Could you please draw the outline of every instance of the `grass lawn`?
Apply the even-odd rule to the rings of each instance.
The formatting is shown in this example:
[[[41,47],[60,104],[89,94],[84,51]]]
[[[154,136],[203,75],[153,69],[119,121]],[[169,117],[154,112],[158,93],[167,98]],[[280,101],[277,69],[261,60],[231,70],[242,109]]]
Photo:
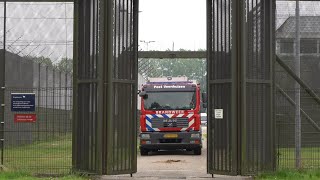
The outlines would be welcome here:
[[[301,156],[302,162],[301,160],[302,165],[302,169],[320,169],[320,147],[303,147],[301,151]],[[286,169],[294,169],[295,167],[295,148],[279,148],[277,154],[278,152],[278,168],[279,170]]]
[[[73,175],[69,175],[53,177],[40,177],[32,176],[32,175],[28,173],[18,172],[0,172],[0,180],[16,179],[23,180],[50,180],[54,179],[65,180],[84,180],[91,179],[88,177]]]
[[[279,148],[277,152],[278,154],[278,171],[274,173],[265,173],[260,175],[255,178],[257,179],[270,180],[281,179],[296,180],[305,179],[316,180],[320,179],[320,147],[305,147],[301,149],[302,167],[303,170],[295,170],[295,148]]]
[[[41,141],[30,144],[17,147],[13,147],[4,149],[4,167],[9,171],[13,171],[25,172],[31,174],[69,174],[72,166],[72,139],[70,134],[66,135],[60,136],[50,140],[45,141]]]
[[[280,179],[291,180],[301,180],[305,179],[310,180],[316,180],[320,179],[320,170],[318,171],[297,171],[287,170],[283,170],[275,173],[270,173],[262,174],[256,177],[255,179],[268,180],[276,180]]]

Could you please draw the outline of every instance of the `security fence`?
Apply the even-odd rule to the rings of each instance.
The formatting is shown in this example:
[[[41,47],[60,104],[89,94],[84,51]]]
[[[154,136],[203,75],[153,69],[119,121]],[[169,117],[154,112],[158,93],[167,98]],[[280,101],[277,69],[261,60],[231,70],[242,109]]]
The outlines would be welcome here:
[[[0,115],[1,167],[40,174],[64,174],[70,172],[72,168],[94,173],[111,174],[136,172],[135,121],[130,118],[136,116],[136,94],[139,70],[142,76],[158,72],[150,63],[137,62],[137,27],[138,1],[99,1],[82,0],[75,2],[0,2],[0,100],[1,108]],[[258,172],[285,169],[320,169],[320,163],[320,69],[320,1],[301,1],[299,9],[293,1],[241,0],[208,0],[208,73],[209,113],[211,117],[208,129],[209,150],[208,165],[210,173],[243,174],[254,174]],[[28,111],[16,110],[13,106],[17,105],[13,97],[30,96],[34,99],[34,109]],[[73,92],[73,23],[75,19],[76,23],[75,60],[76,90]],[[224,108],[224,120],[218,120],[214,118],[214,108]],[[74,6],[77,11],[77,17],[73,17]],[[203,65],[204,60],[199,60],[199,64]],[[26,109],[33,105],[27,104]],[[295,11],[300,9],[300,15]]]
[[[6,88],[6,93],[5,97],[6,101],[4,128],[4,141],[3,156],[4,160],[3,165],[10,170],[25,171],[40,174],[57,174],[70,172],[71,168],[71,145],[72,138],[71,134],[72,116],[72,88],[68,87],[60,88]],[[12,112],[11,108],[12,106],[12,93],[20,93],[24,94],[31,93],[35,93],[35,112]],[[34,115],[36,119],[34,122],[19,122],[16,115],[21,116],[25,115],[28,116]]]
[[[72,77],[69,73],[60,71],[59,69],[44,65],[36,62],[31,59],[27,59],[6,51],[6,71],[5,75],[6,83],[4,97],[5,102],[4,117],[4,126],[3,133],[4,145],[2,149],[3,153],[3,166],[11,170],[16,170],[42,174],[56,174],[67,173],[71,171],[72,153],[71,149],[72,139],[72,96],[73,92],[72,83]],[[12,109],[15,94],[19,94],[23,95],[34,94],[35,110],[26,112],[18,110],[18,111]],[[19,122],[16,116],[36,116],[34,122]]]
[[[1,167],[10,170],[28,172],[34,174],[65,174],[71,172],[72,168],[72,137],[73,83],[73,2],[6,2],[2,1],[0,4],[0,39],[0,67],[5,67],[0,76],[1,94],[0,98],[2,106],[0,113],[1,117],[1,127],[0,131],[1,147]]]
[[[294,0],[285,2],[280,0],[276,2],[276,52],[274,80],[275,87],[274,90],[275,98],[274,109],[276,128],[276,133],[277,169],[320,169],[320,100],[319,62],[319,53],[320,5],[320,1],[300,1],[298,5]]]

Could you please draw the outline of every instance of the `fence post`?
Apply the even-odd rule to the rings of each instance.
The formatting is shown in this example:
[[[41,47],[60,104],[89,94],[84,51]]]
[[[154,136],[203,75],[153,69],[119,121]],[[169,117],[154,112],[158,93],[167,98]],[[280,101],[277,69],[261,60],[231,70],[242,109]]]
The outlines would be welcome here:
[[[55,137],[55,82],[56,84],[55,79],[55,68],[52,68],[53,79],[52,92],[52,107],[53,105],[52,109],[53,113],[52,111],[52,127],[53,137]]]
[[[296,168],[299,169],[301,168],[301,123],[300,104],[300,86],[298,82],[296,82],[295,85],[295,100],[296,104],[295,109],[295,145],[296,147],[295,152],[296,164]],[[295,16],[296,23],[296,31],[295,50],[295,71],[296,75],[300,78],[300,15],[299,0],[296,0],[296,18]]]
[[[0,59],[0,70],[1,74],[0,75],[0,102],[1,106],[0,109],[0,132],[1,150],[1,160],[0,165],[3,165],[4,163],[4,140],[5,122],[5,62],[6,38],[6,0],[4,2],[4,25],[3,44],[3,49],[2,56]]]
[[[41,105],[40,107],[42,97],[41,94],[41,63],[38,63],[38,82],[39,80],[38,85],[38,107],[37,111],[40,115],[41,110],[40,112]],[[38,137],[38,141],[42,140],[41,139],[40,132],[40,122],[38,122],[37,124],[38,134],[37,132]]]

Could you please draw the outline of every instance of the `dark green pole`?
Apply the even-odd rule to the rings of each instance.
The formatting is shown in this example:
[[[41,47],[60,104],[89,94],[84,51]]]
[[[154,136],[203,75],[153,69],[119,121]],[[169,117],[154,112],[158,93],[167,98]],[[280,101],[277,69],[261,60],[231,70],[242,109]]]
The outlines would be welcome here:
[[[6,39],[6,0],[4,2],[4,26],[3,45],[3,54],[2,52],[3,57],[1,62],[0,67],[2,73],[0,76],[0,83],[1,91],[0,95],[1,105],[1,111],[0,109],[1,115],[1,131],[0,135],[1,135],[0,139],[1,143],[1,165],[3,165],[4,161],[4,138],[5,114],[5,61]]]

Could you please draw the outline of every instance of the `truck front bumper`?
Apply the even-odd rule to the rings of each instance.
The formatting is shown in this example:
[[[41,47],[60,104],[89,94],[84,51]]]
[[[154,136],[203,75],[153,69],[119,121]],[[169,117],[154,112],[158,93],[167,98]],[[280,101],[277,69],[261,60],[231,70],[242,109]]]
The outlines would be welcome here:
[[[144,132],[140,134],[140,149],[142,148],[148,150],[169,150],[184,149],[188,149],[190,150],[198,148],[202,148],[201,133],[197,131],[192,131],[194,132]]]

